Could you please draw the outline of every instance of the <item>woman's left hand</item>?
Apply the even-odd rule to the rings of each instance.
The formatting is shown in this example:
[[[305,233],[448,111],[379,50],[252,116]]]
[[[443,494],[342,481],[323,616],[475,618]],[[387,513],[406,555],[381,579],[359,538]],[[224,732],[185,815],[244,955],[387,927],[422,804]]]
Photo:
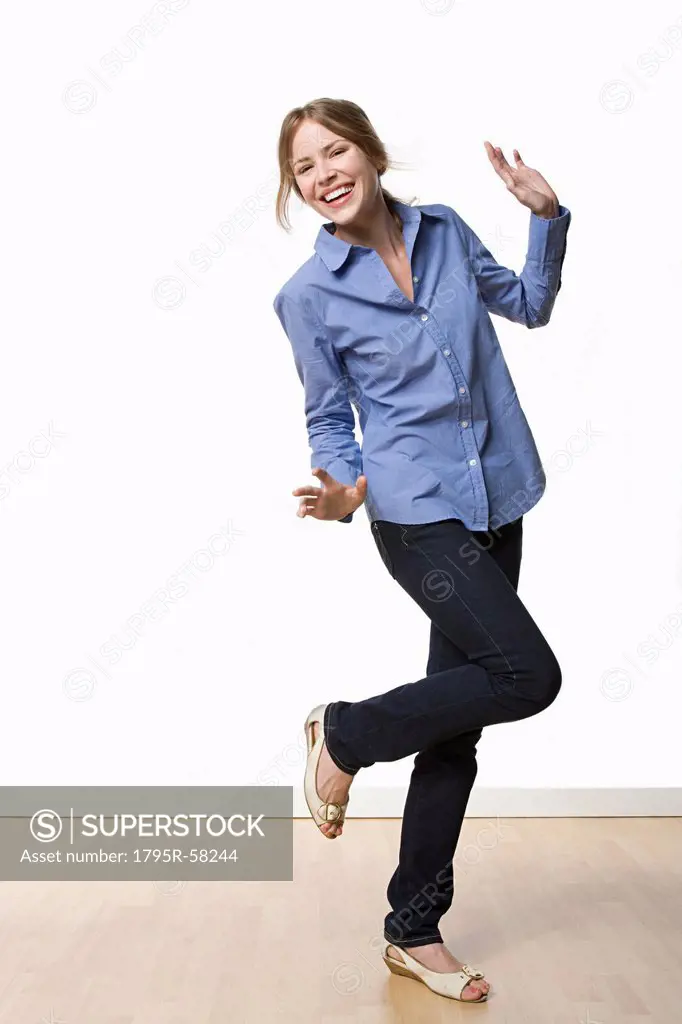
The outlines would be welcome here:
[[[490,160],[495,170],[505,183],[508,189],[519,201],[539,217],[550,218],[558,215],[559,202],[556,195],[542,175],[536,170],[525,165],[518,151],[514,148],[513,152],[517,167],[511,167],[504,156],[500,147],[494,147],[486,140],[484,144]]]

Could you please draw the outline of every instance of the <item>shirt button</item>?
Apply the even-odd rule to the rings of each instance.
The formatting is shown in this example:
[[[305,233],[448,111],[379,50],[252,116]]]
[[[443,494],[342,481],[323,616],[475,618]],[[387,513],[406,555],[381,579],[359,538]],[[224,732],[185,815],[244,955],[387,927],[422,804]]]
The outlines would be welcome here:
[[[465,428],[468,426],[468,421],[464,420],[465,421],[461,421],[461,426]]]
[[[444,349],[443,351],[446,356],[447,356],[450,354],[450,350],[448,349]]]
[[[460,387],[459,389],[459,393],[461,394],[465,394],[466,393],[466,389],[464,387]]]
[[[417,276],[413,276],[413,280],[416,284],[419,281],[419,277]]]
[[[477,460],[475,459],[471,459],[469,462],[469,464],[473,466],[477,464]]]
[[[426,314],[422,314],[421,316],[421,320],[424,321],[425,321],[428,319],[428,315]]]

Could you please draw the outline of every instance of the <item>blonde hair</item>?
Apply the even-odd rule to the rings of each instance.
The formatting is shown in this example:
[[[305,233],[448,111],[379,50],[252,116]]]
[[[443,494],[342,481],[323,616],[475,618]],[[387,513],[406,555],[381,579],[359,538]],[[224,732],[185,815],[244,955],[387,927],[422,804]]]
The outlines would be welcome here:
[[[293,135],[303,120],[310,119],[320,123],[326,128],[353,143],[361,150],[377,169],[380,178],[388,168],[398,169],[398,163],[389,158],[387,151],[366,114],[359,106],[351,101],[322,97],[289,111],[283,119],[278,144],[278,154],[280,181],[276,203],[276,221],[286,231],[292,230],[288,215],[288,206],[292,191],[303,199],[292,169],[291,146]],[[394,201],[406,202],[409,206],[415,199],[401,200],[381,185],[381,193],[399,228],[403,224],[392,205]]]

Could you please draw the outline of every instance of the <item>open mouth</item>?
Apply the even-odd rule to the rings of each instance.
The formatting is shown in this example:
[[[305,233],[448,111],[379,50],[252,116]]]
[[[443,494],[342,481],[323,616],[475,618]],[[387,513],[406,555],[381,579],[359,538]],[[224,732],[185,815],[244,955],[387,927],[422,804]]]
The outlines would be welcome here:
[[[344,190],[342,194],[338,195],[338,190],[334,190],[328,194],[335,197],[330,200],[325,197],[323,198],[323,202],[327,205],[335,207],[343,205],[348,200],[352,194],[354,189],[354,184],[351,186],[343,186]]]

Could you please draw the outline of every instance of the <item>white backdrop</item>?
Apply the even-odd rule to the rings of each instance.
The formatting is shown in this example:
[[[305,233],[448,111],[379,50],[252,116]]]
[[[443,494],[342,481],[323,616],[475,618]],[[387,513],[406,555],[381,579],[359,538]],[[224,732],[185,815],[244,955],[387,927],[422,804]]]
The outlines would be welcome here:
[[[397,196],[454,206],[502,263],[521,271],[530,218],[488,164],[484,138],[540,169],[572,214],[561,288],[550,325],[536,332],[493,319],[546,468],[548,491],[526,518],[520,593],[558,656],[565,678],[559,699],[539,717],[484,730],[477,787],[672,787],[682,785],[679,726],[682,709],[682,484],[680,470],[679,165],[674,156],[682,67],[682,13],[675,3],[649,3],[626,13],[616,2],[578,6],[467,0],[319,3],[224,4],[217,1],[65,3],[14,9],[8,30],[16,45],[4,66],[3,384],[0,408],[0,561],[2,568],[3,741],[0,752],[3,784],[294,784],[303,778],[305,714],[319,701],[361,699],[424,676],[430,623],[384,570],[361,508],[350,525],[297,519],[293,487],[311,481],[301,388],[287,340],[271,307],[275,292],[309,255],[322,220],[293,199],[291,236],[274,223],[280,121],[291,107],[323,95],[352,99],[366,110],[393,157],[410,165],[383,180]],[[353,789],[404,786],[413,763],[411,758],[361,771]]]

